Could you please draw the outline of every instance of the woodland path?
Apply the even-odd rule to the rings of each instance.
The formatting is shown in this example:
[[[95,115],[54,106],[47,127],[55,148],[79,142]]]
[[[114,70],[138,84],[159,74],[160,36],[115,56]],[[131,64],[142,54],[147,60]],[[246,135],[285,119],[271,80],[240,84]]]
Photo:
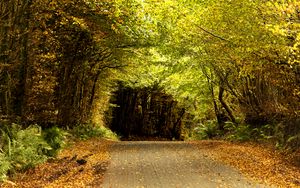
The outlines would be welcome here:
[[[194,146],[186,142],[161,142],[155,141],[131,142],[125,141],[127,142],[118,142],[113,145],[111,151],[111,162],[105,175],[102,187],[107,188],[172,188],[197,188],[234,187],[238,188],[249,187],[267,187],[248,180],[233,168],[212,160],[205,152],[197,150]]]

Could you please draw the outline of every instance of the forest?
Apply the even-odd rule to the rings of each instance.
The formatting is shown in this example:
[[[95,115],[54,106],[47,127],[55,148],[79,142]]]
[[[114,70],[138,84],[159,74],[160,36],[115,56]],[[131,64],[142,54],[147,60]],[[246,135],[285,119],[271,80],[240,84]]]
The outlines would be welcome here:
[[[15,171],[27,169],[51,156],[55,156],[63,143],[66,131],[83,136],[83,131],[97,135],[93,131],[115,135],[109,129],[124,137],[137,136],[163,137],[170,140],[207,139],[222,139],[236,141],[270,142],[279,149],[299,150],[300,142],[300,2],[296,0],[75,0],[0,0],[0,161],[3,165],[0,169],[0,180],[6,178],[6,174]],[[35,135],[33,144],[29,144],[31,135]],[[42,152],[31,148],[43,146]],[[23,151],[22,159],[17,159]],[[32,156],[39,156],[31,161]]]

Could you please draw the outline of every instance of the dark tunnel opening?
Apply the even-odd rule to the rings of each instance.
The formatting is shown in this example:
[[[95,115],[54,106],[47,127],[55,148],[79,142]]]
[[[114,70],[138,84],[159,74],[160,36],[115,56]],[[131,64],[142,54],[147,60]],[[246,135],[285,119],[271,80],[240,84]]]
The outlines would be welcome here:
[[[133,88],[127,87],[120,83],[118,89],[116,90],[111,98],[110,119],[110,129],[120,135],[124,140],[133,139],[148,140],[154,138],[166,140],[183,140],[182,136],[182,131],[184,127],[183,121],[185,114],[185,109],[178,106],[178,102],[174,100],[172,96],[164,93],[162,89],[157,87],[157,86],[141,88]]]

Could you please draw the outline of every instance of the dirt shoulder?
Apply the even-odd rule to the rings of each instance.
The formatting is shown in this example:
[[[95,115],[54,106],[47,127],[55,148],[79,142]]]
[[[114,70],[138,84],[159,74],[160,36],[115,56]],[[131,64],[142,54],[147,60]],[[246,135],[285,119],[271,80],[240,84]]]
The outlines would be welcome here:
[[[249,178],[260,182],[274,185],[280,187],[300,187],[300,167],[298,163],[300,159],[300,151],[296,152],[292,154],[286,154],[280,153],[272,148],[265,145],[260,145],[253,143],[234,143],[223,141],[194,141],[193,143],[199,150],[204,152],[212,158],[217,161],[223,162],[240,170],[245,176]]]
[[[53,187],[57,188],[64,187],[92,187],[101,184],[103,177],[105,171],[106,171],[109,161],[109,153],[108,151],[110,146],[113,142],[107,140],[94,138],[84,141],[78,141],[71,146],[63,150],[59,155],[57,159],[48,162],[26,172],[22,174],[18,174],[4,185],[1,185],[1,187],[22,187],[27,188],[46,187],[48,188]]]

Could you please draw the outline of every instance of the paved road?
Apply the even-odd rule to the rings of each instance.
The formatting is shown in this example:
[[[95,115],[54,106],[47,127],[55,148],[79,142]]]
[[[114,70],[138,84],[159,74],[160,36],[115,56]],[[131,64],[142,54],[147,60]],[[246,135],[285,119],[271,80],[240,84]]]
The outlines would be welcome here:
[[[143,142],[117,142],[112,148],[112,155],[111,162],[104,177],[105,178],[102,187],[107,188],[191,188],[207,188],[228,187],[232,188],[255,187],[267,187],[256,184],[247,180],[236,170],[223,164],[211,160],[205,153],[198,150],[191,145],[185,142],[165,142],[145,141]]]

